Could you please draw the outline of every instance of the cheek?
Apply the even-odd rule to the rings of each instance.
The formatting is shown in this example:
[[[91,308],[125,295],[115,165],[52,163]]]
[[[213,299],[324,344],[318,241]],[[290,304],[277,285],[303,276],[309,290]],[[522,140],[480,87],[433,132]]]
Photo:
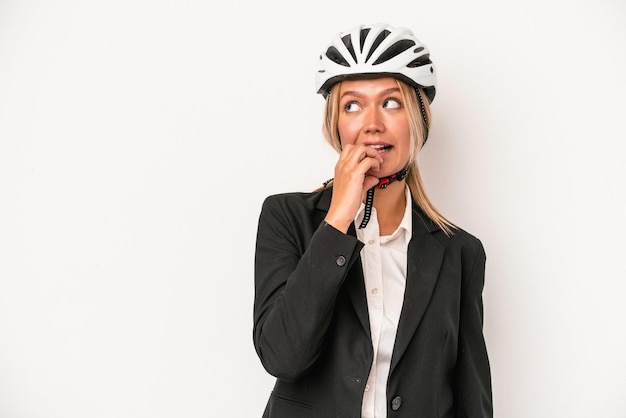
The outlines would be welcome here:
[[[404,133],[404,135],[403,135],[405,147],[409,149],[412,147],[411,139],[410,130],[407,129]]]
[[[340,140],[342,145],[349,144],[354,144],[358,135],[358,129],[355,128],[354,124],[347,123],[340,118],[338,122],[338,131]]]
[[[398,125],[398,138],[401,146],[404,148],[410,149],[411,147],[411,142],[410,129],[408,124],[409,123],[405,121],[405,122]]]

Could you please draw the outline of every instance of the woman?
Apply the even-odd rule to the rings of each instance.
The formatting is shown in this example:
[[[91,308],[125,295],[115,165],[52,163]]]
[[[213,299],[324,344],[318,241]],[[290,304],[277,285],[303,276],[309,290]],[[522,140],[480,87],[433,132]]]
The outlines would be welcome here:
[[[293,193],[267,197],[259,219],[255,264],[254,344],[263,365],[277,380],[263,417],[305,418],[310,417],[492,417],[490,369],[482,331],[482,292],[484,281],[485,252],[479,240],[452,224],[436,210],[426,196],[415,159],[427,137],[430,124],[429,104],[435,96],[435,74],[428,50],[409,30],[381,24],[359,27],[336,36],[320,57],[321,69],[317,77],[318,92],[326,98],[324,135],[339,154],[334,181],[314,193]]]

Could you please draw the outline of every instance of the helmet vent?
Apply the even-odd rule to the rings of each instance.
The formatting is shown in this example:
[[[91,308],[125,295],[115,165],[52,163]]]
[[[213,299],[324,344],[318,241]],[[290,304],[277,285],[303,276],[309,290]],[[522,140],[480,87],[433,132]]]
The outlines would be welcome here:
[[[362,29],[360,33],[360,50],[362,53],[364,45],[365,41],[366,38],[371,29],[372,28],[364,28],[366,29]]]
[[[357,61],[356,54],[354,50],[354,48],[352,44],[351,37],[350,35],[347,35],[341,38],[344,44],[350,53],[355,62]]]
[[[390,30],[383,30],[377,37],[374,42],[366,58],[365,62],[367,62],[373,53],[387,36],[390,34]]]
[[[330,46],[326,52],[326,56],[332,61],[338,64],[346,67],[350,67],[349,63],[348,63],[338,50],[333,46]]]
[[[412,61],[408,64],[407,65],[408,68],[412,68],[419,67],[425,65],[431,64],[432,62],[429,58],[429,54],[426,54]]]
[[[371,65],[375,65],[383,63],[397,56],[403,52],[414,46],[415,46],[415,42],[411,40],[400,40],[392,45],[378,57],[378,59]]]

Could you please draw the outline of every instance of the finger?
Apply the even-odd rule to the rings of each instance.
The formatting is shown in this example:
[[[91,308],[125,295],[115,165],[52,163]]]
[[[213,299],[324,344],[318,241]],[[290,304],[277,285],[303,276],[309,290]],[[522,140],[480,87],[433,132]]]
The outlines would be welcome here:
[[[339,178],[346,178],[344,179],[352,178],[352,181],[358,181],[361,185],[364,177],[369,173],[374,174],[380,170],[381,164],[378,160],[371,157],[366,157],[359,161],[344,161],[337,164],[335,172],[335,181]]]
[[[365,158],[356,167],[355,171],[364,175],[371,171],[372,172],[377,172],[380,170],[381,164],[380,162],[372,158]]]
[[[358,145],[353,144],[349,144],[344,147],[340,154],[346,158],[360,157],[360,159],[367,157],[373,157],[378,159],[380,156],[378,151],[368,146],[362,144]]]
[[[378,151],[366,146],[359,146],[350,150],[348,154],[346,155],[345,160],[353,163],[358,165],[365,160],[372,160],[377,161],[378,164],[382,164],[383,160]]]
[[[379,178],[378,178],[374,176],[368,176],[370,175],[364,177],[363,190],[366,191],[375,186],[379,184]]]

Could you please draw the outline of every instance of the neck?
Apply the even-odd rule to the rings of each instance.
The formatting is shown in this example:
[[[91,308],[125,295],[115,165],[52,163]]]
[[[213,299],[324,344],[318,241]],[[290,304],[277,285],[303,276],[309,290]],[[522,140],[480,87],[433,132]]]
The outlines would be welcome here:
[[[374,195],[374,200],[373,205],[376,209],[377,217],[381,235],[389,235],[395,231],[399,225],[404,215],[406,204],[405,189],[406,183],[403,179],[402,181],[396,181],[390,184],[384,189],[377,189]]]

